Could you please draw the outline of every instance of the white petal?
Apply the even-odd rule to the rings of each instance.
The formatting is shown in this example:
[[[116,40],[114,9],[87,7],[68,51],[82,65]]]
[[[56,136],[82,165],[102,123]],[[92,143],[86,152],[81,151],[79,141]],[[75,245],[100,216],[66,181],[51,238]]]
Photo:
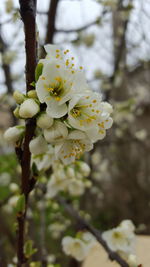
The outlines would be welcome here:
[[[52,97],[48,97],[48,99],[46,99],[47,108],[46,111],[49,116],[53,118],[59,118],[64,116],[67,112],[67,105],[65,104],[59,105],[58,102],[60,102],[56,100]]]

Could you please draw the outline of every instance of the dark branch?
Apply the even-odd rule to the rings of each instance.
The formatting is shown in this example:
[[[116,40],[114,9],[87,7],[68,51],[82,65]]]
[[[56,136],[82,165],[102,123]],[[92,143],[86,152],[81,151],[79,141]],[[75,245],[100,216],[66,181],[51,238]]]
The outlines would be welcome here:
[[[25,263],[27,259],[25,257],[24,252],[25,230],[25,226],[26,214],[28,202],[28,197],[30,190],[34,185],[30,185],[30,180],[31,182],[30,175],[31,177],[30,171],[31,173],[30,166],[31,154],[29,150],[29,144],[34,134],[36,124],[35,123],[35,119],[26,119],[26,128],[24,141],[23,146],[23,151],[17,154],[21,157],[19,159],[21,163],[22,172],[21,181],[21,190],[23,195],[24,193],[26,203],[25,204],[25,211],[18,214],[17,218],[18,220],[18,240],[17,247],[18,267],[21,267]],[[36,0],[20,0],[20,12],[22,20],[24,25],[25,37],[25,41],[26,63],[26,92],[33,89],[31,85],[35,78],[35,69],[37,61],[37,56],[36,58],[37,53],[36,30]]]
[[[57,8],[59,1],[60,0],[51,0],[50,3],[48,13],[47,12],[48,18],[47,30],[46,34],[45,43],[53,43],[53,37],[56,30],[55,28],[55,24],[56,16]]]

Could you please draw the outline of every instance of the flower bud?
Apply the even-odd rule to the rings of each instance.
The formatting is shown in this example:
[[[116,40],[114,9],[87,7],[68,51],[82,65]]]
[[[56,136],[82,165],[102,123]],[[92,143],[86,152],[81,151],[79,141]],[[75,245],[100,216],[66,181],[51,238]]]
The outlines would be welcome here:
[[[75,178],[75,173],[74,168],[73,168],[69,166],[68,168],[67,166],[66,173],[69,178]]]
[[[31,99],[28,99],[24,101],[20,106],[20,108],[19,113],[20,117],[25,118],[31,118],[36,115],[39,111],[40,109],[38,104],[37,104],[35,100]]]
[[[19,191],[19,186],[15,183],[10,183],[9,188],[11,192],[15,193]]]
[[[13,126],[15,127],[10,127],[6,130],[4,134],[4,138],[7,142],[11,144],[15,144],[20,138],[23,132],[24,132],[24,128],[23,126],[21,127]]]
[[[24,96],[22,93],[16,90],[13,94],[13,98],[14,98],[17,104],[19,104],[23,103],[25,97]]]
[[[45,140],[42,136],[39,136],[31,140],[29,145],[30,151],[31,153],[35,155],[39,155],[44,153],[48,150],[48,146],[46,141]]]
[[[37,126],[43,129],[46,129],[51,127],[53,123],[53,118],[51,118],[47,113],[44,113],[40,114],[40,115],[37,119]]]
[[[37,98],[37,95],[36,90],[30,90],[27,94],[28,97],[31,98]]]
[[[67,137],[68,133],[67,126],[66,128],[65,124],[59,121],[55,121],[52,127],[48,129],[45,129],[44,132],[44,136],[47,142],[52,143],[58,143]]]
[[[79,161],[79,168],[81,172],[83,175],[83,176],[87,177],[90,173],[90,168],[87,163],[81,161],[80,163]]]

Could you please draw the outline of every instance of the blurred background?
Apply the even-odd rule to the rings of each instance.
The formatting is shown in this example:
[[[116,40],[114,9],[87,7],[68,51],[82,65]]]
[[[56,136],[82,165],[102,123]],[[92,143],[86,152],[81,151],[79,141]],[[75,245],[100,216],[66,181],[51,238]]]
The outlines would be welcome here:
[[[96,143],[93,150],[84,157],[89,164],[91,168],[90,180],[93,184],[80,199],[73,198],[74,205],[84,211],[84,215],[96,227],[103,230],[116,226],[122,219],[132,219],[137,228],[137,234],[150,234],[150,123],[150,36],[149,32],[150,26],[150,0],[44,0],[37,2],[37,37],[39,45],[38,50],[39,58],[44,56],[43,44],[47,43],[59,44],[63,49],[69,49],[77,65],[82,65],[87,79],[91,88],[95,91],[101,92],[104,100],[110,101],[114,109],[113,115],[114,123],[112,129],[108,131],[106,139]],[[15,106],[12,96],[14,89],[25,93],[25,80],[24,71],[25,59],[23,26],[18,11],[19,5],[17,0],[1,0],[0,5],[0,208],[0,229],[3,234],[0,243],[0,256],[3,266],[14,258],[15,222],[14,204],[18,189],[20,170],[15,156],[14,149],[5,143],[3,137],[4,130],[11,126],[15,125],[17,121],[12,112]],[[50,240],[54,239],[53,248],[49,257],[49,262],[53,261],[54,253],[60,263],[63,259],[55,244],[67,229],[69,232],[69,219],[64,216],[55,202],[48,203],[45,208],[41,199],[42,192],[38,191],[36,195],[36,199],[38,206],[34,211],[29,210],[28,219],[31,225],[29,230],[36,241],[42,256],[48,253],[42,250],[46,241],[47,252]],[[65,266],[79,266],[75,262],[68,262]],[[52,227],[53,223],[56,219],[59,224]],[[35,203],[31,201],[31,207],[35,208]],[[39,230],[39,236],[36,235]]]

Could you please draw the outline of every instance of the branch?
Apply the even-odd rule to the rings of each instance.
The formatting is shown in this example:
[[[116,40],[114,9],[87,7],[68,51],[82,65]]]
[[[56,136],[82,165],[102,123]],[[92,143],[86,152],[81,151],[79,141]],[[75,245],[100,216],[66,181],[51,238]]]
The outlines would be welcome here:
[[[100,19],[100,17],[98,18],[92,22],[89,23],[81,27],[73,29],[66,30],[64,29],[56,29],[56,32],[61,33],[66,33],[79,32],[85,30],[90,27],[94,25],[99,23]]]
[[[102,233],[89,224],[86,220],[81,217],[78,213],[71,205],[67,203],[65,199],[61,197],[58,197],[57,199],[59,203],[63,206],[68,213],[79,222],[82,227],[90,232],[95,236],[97,240],[103,247],[108,254],[110,260],[115,261],[121,265],[119,266],[125,267],[129,267],[128,263],[123,259],[120,256],[120,255],[115,252],[114,252],[111,250],[109,248],[107,244],[102,238]]]
[[[45,43],[53,43],[53,37],[56,30],[55,28],[55,24],[56,16],[57,8],[59,1],[60,0],[51,0],[50,2],[49,9],[47,15],[48,13],[48,19],[47,30],[46,34]]]
[[[26,119],[26,128],[24,141],[23,146],[23,152],[20,146],[17,150],[17,154],[21,163],[22,174],[21,179],[21,191],[23,195],[24,193],[25,199],[25,211],[18,214],[17,218],[18,220],[18,238],[17,247],[18,267],[21,267],[23,263],[27,261],[24,254],[24,250],[25,228],[26,214],[28,202],[28,196],[30,192],[30,184],[32,179],[30,179],[30,171],[31,173],[30,166],[31,154],[29,148],[29,144],[34,134],[36,124],[35,123],[35,119]],[[26,64],[26,91],[32,90],[31,82],[33,82],[35,78],[35,69],[37,61],[36,55],[37,55],[36,31],[36,0],[20,0],[20,12],[22,20],[24,24],[25,38]]]

